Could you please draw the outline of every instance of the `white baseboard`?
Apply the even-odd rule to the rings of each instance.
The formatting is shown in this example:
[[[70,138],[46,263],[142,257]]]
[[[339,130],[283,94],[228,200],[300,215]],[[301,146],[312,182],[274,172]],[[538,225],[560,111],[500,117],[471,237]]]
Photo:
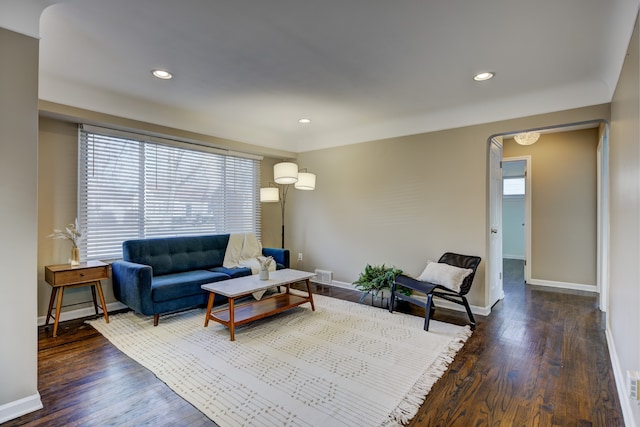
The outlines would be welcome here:
[[[437,306],[440,307],[452,310],[466,313],[466,309],[461,305],[456,304],[436,297],[434,297],[434,301],[437,301]],[[323,283],[315,281],[312,278],[312,282],[320,285],[331,286],[355,291],[360,292],[354,285],[350,283],[333,280],[332,283]],[[470,304],[470,306],[472,313],[484,316],[488,316],[491,312],[491,307],[485,307],[475,306]],[[417,297],[417,299],[421,299],[421,297]]]
[[[466,309],[462,305],[456,304],[446,300],[441,299],[436,296],[433,300],[437,303],[437,307],[440,307],[455,311],[463,312],[466,313]],[[491,307],[483,307],[477,306],[470,304],[470,308],[473,314],[476,314],[484,316],[488,316],[491,312]]]
[[[43,403],[42,405],[40,394],[36,392],[35,394],[0,406],[0,424],[43,408]]]
[[[546,280],[534,279],[532,278],[526,282],[529,285],[544,286],[546,287],[568,289],[596,293],[597,291],[596,286],[583,284],[564,282],[550,281]]]
[[[511,255],[503,254],[503,259],[507,259],[520,260],[524,261],[525,259],[524,255]]]
[[[628,396],[626,373],[622,371],[613,338],[609,327],[606,328],[605,334],[608,346],[616,386],[625,424],[628,427],[637,427],[634,418],[630,400]]]
[[[61,311],[59,321],[64,321],[76,319],[95,315],[95,310],[93,306],[67,311]],[[112,303],[107,304],[107,308],[108,312],[119,310],[128,308],[121,302],[117,301]],[[37,320],[38,326],[44,326],[46,319],[46,315],[44,316],[39,316]],[[52,324],[53,320],[49,323]]]
[[[322,281],[314,280],[312,277],[311,282],[312,282],[318,285],[335,287],[349,290],[358,291],[355,286],[351,283],[338,281],[334,280],[333,279],[331,283],[320,282]]]

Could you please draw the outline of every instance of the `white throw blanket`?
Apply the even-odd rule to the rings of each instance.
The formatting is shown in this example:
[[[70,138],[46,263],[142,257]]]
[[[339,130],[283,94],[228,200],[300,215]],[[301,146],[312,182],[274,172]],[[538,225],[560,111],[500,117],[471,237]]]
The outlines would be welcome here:
[[[223,267],[228,268],[235,268],[246,267],[251,269],[253,275],[258,274],[260,267],[260,263],[258,259],[262,261],[267,258],[262,255],[262,245],[258,240],[254,233],[235,233],[230,235],[229,241],[226,249],[223,263]],[[254,299],[261,299],[265,292],[265,290],[253,293]],[[276,271],[276,265],[274,260],[269,265],[268,271]]]
[[[244,234],[235,233],[230,235],[229,241],[227,246],[223,263],[223,267],[228,268],[237,268],[240,266],[239,262],[245,237]]]
[[[235,268],[246,267],[251,268],[253,274],[258,274],[260,265],[258,259],[263,260],[267,258],[262,255],[262,245],[258,240],[254,233],[235,233],[230,235],[229,241],[226,249],[223,263],[223,267],[228,268]],[[270,271],[276,271],[276,266],[273,261],[269,267]]]

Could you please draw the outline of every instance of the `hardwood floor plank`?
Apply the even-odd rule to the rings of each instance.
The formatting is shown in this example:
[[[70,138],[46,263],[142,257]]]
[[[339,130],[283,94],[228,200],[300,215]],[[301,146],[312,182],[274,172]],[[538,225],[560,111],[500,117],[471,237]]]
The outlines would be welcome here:
[[[576,291],[547,289],[524,284],[522,261],[505,260],[505,299],[497,303],[488,317],[476,316],[478,323],[473,334],[451,364],[448,371],[433,387],[409,426],[598,426],[615,427],[624,425],[606,342],[604,316],[597,308],[597,295]],[[39,328],[38,386],[45,408],[4,424],[1,426],[103,426],[107,425],[200,426],[216,426],[213,422],[172,391],[149,371],[126,356],[82,320],[59,323],[58,338],[51,338],[51,328]],[[327,286],[316,286],[313,292],[357,302],[361,293]],[[437,308],[434,319],[464,325],[468,321],[466,314]],[[408,304],[400,304],[397,310],[424,317],[424,309]]]

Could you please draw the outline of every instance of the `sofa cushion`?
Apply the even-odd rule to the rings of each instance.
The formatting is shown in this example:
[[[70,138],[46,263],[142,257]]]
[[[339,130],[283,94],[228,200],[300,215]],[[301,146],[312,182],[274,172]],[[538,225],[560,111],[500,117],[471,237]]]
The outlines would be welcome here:
[[[204,270],[222,265],[229,237],[229,233],[219,235],[195,236],[141,239],[123,241],[123,260],[135,263],[149,265],[153,268],[153,276],[197,270]]]
[[[252,274],[252,269],[244,267],[235,268],[215,267],[208,270],[211,271],[225,274],[233,278],[247,276]]]
[[[196,270],[192,271],[163,275],[152,278],[152,293],[151,297],[154,302],[166,301],[199,294],[207,292],[201,289],[201,285],[219,281],[229,279],[229,275],[223,273],[204,270]]]

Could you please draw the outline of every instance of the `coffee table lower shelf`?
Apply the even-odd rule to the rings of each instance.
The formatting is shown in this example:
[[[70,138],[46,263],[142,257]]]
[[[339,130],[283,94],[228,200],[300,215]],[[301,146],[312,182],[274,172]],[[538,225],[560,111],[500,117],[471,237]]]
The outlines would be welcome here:
[[[223,324],[230,330],[230,340],[234,340],[235,326],[244,324],[270,316],[309,302],[313,305],[312,297],[295,295],[290,293],[282,293],[262,299],[241,304],[236,306],[233,298],[229,298],[229,304],[226,308],[213,311],[211,309],[213,299],[215,295],[211,293],[204,326],[207,327],[210,320]]]

